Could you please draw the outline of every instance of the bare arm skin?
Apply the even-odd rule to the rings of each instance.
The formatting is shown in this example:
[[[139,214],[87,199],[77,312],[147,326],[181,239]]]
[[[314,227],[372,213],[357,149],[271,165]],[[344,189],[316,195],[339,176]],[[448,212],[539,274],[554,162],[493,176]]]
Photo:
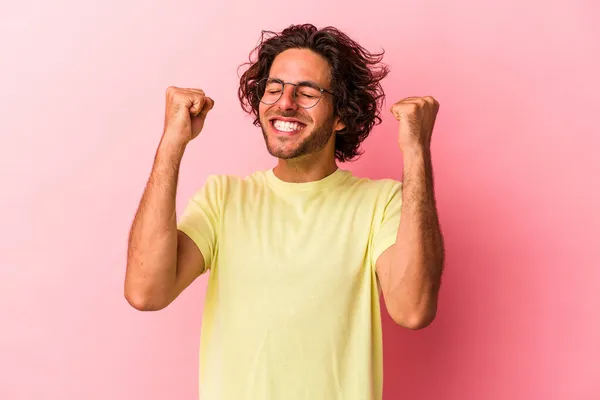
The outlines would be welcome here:
[[[167,91],[164,133],[156,152],[153,167],[130,230],[124,293],[126,300],[136,309],[146,311],[160,310],[167,306],[187,287],[197,278],[204,269],[204,258],[194,242],[185,234],[177,230],[177,222],[175,208],[178,177],[181,163],[187,144],[200,133],[207,114],[215,103],[200,90],[190,89],[180,89],[170,87]]]
[[[376,266],[388,312],[395,322],[409,329],[419,329],[428,326],[435,318],[437,307],[438,292],[440,287],[444,254],[441,231],[439,227],[433,191],[430,160],[429,154],[415,154],[405,158],[405,162],[402,192],[403,199],[401,217],[396,243],[384,252],[378,260]]]
[[[437,214],[433,185],[433,174],[429,146],[435,118],[439,105],[432,97],[421,98],[409,98],[398,103],[392,107],[392,111],[400,121],[400,147],[403,154],[404,164],[401,217],[396,242],[378,258],[376,268],[388,312],[396,323],[410,329],[420,329],[429,325],[435,319],[444,261],[444,247]]]

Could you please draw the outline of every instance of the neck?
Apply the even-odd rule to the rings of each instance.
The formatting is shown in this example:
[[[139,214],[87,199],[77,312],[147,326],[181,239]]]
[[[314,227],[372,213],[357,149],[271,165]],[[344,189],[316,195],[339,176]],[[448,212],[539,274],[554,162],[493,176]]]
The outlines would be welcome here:
[[[291,159],[279,159],[278,165],[273,170],[275,176],[285,182],[302,183],[316,181],[320,180],[334,173],[338,168],[334,157],[326,160],[316,160],[310,156],[305,158]]]

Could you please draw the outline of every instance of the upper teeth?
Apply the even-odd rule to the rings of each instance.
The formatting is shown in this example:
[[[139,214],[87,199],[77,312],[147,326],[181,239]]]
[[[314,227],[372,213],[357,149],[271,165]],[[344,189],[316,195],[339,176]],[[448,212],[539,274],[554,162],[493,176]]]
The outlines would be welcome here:
[[[275,128],[281,131],[291,131],[300,130],[302,127],[302,125],[296,122],[290,122],[278,120],[275,120],[274,123]]]

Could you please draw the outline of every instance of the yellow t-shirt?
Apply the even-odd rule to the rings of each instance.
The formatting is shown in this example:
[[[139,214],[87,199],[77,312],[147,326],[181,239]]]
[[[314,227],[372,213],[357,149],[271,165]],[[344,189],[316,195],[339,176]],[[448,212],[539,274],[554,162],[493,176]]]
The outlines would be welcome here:
[[[257,172],[248,177],[210,176],[202,188],[193,196],[178,223],[179,229],[193,239],[204,256],[209,273],[200,344],[200,399],[205,400],[377,400],[382,398],[382,339],[378,283],[375,271],[375,263],[379,255],[395,242],[401,212],[401,183],[392,179],[373,180],[355,177],[348,171],[340,169],[321,180],[305,183],[288,183],[277,178],[271,170]]]

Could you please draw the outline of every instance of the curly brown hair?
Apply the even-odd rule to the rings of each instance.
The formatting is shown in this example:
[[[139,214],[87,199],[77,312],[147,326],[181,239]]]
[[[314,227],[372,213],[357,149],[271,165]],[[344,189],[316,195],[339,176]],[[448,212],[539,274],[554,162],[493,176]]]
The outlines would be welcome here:
[[[340,162],[351,161],[361,154],[360,145],[368,136],[374,126],[381,123],[380,112],[385,95],[380,82],[389,72],[388,66],[381,63],[384,53],[371,53],[344,33],[333,27],[318,29],[312,24],[290,25],[281,32],[263,31],[258,45],[251,51],[249,62],[242,64],[249,67],[240,78],[240,85],[238,95],[243,111],[255,116],[254,125],[260,126],[258,111],[260,102],[258,90],[259,81],[268,76],[272,64],[276,56],[287,49],[298,48],[310,49],[328,60],[331,70],[332,84],[331,88],[334,94],[334,113],[345,125],[345,129],[336,133],[335,156]],[[257,61],[252,60],[253,54],[257,54]]]

